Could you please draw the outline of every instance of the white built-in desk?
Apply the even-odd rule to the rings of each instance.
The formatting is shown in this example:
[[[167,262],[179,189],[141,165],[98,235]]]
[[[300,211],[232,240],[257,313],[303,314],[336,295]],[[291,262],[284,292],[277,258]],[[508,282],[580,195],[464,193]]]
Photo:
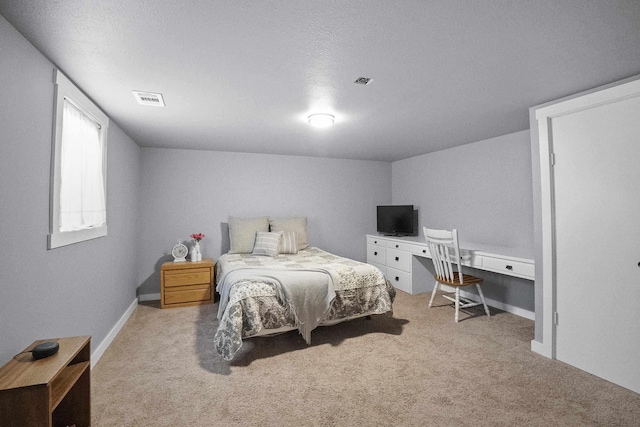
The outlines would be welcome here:
[[[416,269],[414,263],[431,263],[429,249],[424,237],[415,236],[407,237],[396,237],[367,235],[367,263],[376,266],[382,271],[393,286],[411,294],[430,292],[433,288],[433,279],[425,276],[425,269]],[[530,254],[524,254],[516,249],[500,247],[492,247],[483,245],[460,242],[460,248],[463,265],[478,269],[530,280],[534,280],[535,272],[533,259],[526,258]]]

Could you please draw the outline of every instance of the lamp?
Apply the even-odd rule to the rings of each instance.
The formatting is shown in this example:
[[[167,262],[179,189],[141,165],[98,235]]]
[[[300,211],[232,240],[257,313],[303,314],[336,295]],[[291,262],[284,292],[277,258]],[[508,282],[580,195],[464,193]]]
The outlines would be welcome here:
[[[325,113],[319,113],[313,114],[308,116],[308,123],[312,126],[319,128],[324,128],[329,127],[333,125],[335,121],[335,117],[333,115]]]

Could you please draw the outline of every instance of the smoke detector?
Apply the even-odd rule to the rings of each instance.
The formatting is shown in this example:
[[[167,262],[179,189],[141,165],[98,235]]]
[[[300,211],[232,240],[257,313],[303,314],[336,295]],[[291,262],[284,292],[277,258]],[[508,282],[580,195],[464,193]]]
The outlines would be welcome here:
[[[144,92],[134,90],[133,94],[137,101],[140,105],[149,106],[162,107],[166,107],[163,99],[162,94],[158,93]]]
[[[358,77],[354,82],[354,83],[362,85],[366,85],[370,83],[373,79],[372,78],[364,77]]]

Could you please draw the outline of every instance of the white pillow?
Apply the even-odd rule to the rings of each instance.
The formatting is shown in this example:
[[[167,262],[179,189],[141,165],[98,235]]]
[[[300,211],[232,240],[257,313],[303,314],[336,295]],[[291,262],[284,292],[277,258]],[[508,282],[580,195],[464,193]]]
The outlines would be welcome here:
[[[269,232],[269,222],[268,217],[248,218],[228,217],[229,232],[230,246],[229,254],[248,253],[252,253],[254,246],[257,231],[265,232]]]
[[[296,237],[298,250],[306,249],[309,245],[307,227],[307,217],[293,217],[291,218],[269,218],[270,231],[292,231],[296,233]]]
[[[282,254],[296,254],[298,251],[298,247],[296,237],[296,233],[293,231],[284,231],[280,242],[279,253]]]
[[[258,231],[256,234],[255,243],[252,253],[254,255],[277,256],[283,232],[262,232]]]

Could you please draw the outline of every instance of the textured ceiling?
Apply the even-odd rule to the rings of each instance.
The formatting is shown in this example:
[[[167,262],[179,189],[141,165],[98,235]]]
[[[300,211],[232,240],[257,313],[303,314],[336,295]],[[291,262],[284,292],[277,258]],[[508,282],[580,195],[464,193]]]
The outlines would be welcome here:
[[[201,0],[168,1],[148,0],[0,0],[0,13],[97,103],[140,146],[319,156],[392,161],[517,131],[528,129],[528,107],[640,73],[640,1],[592,0],[461,0],[223,1]],[[142,107],[136,103],[131,90],[161,92],[167,108]],[[319,131],[306,124],[306,116],[319,111],[336,115],[336,125]],[[361,76],[374,78],[368,86],[353,84]]]

